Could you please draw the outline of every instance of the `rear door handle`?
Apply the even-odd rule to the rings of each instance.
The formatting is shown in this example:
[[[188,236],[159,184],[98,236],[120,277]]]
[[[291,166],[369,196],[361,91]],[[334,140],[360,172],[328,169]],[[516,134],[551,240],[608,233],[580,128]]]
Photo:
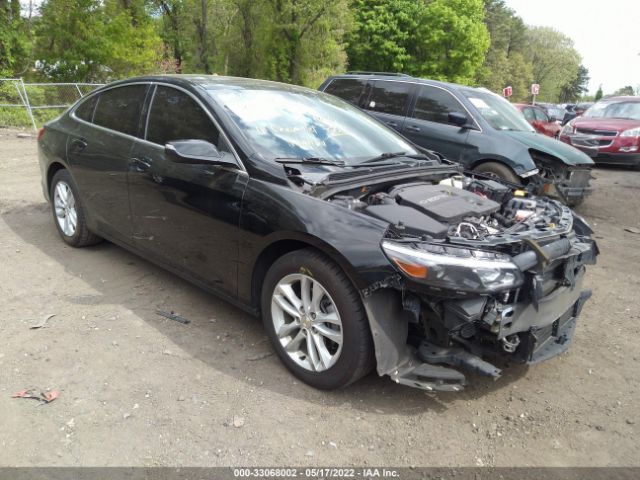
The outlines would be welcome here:
[[[413,125],[408,125],[406,128],[407,131],[414,132],[419,132],[422,130],[418,127]]]
[[[132,170],[139,172],[144,172],[150,169],[152,165],[151,161],[145,158],[132,158],[129,164]]]
[[[88,144],[85,139],[81,138],[75,138],[71,143],[71,149],[79,152],[85,149],[88,145]]]

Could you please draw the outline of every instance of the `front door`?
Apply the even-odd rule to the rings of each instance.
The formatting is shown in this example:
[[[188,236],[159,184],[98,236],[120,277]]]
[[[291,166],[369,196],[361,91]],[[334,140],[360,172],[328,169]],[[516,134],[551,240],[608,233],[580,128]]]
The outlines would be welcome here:
[[[133,236],[135,245],[149,255],[211,287],[232,295],[236,295],[239,223],[241,201],[249,177],[240,165],[236,168],[211,165],[192,165],[175,163],[166,156],[164,146],[168,142],[176,140],[199,139],[211,142],[225,155],[233,156],[231,148],[202,105],[190,93],[170,86],[158,85],[153,95],[148,116],[145,141],[137,141],[132,151],[129,175],[130,195],[134,229]]]
[[[433,150],[442,154],[447,158],[464,164],[466,153],[468,149],[467,145],[468,129],[451,124],[448,119],[449,113],[454,112],[468,115],[465,109],[455,97],[443,88],[426,85],[421,85],[416,97],[415,104],[406,119],[402,131],[403,135],[422,147]]]
[[[131,241],[131,224],[127,180],[127,175],[134,137],[138,133],[141,111],[149,84],[135,84],[109,89],[91,97],[81,104],[72,114],[76,124],[67,142],[67,158],[73,170],[74,178],[78,186],[85,209],[92,217],[88,220],[97,233],[126,242]]]

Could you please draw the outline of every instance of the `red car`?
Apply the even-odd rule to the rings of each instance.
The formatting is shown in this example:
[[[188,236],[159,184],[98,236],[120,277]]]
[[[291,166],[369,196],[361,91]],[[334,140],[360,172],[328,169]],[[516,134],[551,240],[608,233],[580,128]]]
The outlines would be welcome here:
[[[557,121],[553,120],[539,107],[527,104],[515,104],[513,105],[522,112],[525,118],[534,128],[537,132],[557,139],[562,128]]]
[[[610,97],[600,101],[587,110],[582,116],[574,119],[565,125],[560,134],[560,139],[564,142],[570,144],[591,156],[596,163],[623,165],[640,167],[640,97],[628,96],[620,96],[618,97]]]

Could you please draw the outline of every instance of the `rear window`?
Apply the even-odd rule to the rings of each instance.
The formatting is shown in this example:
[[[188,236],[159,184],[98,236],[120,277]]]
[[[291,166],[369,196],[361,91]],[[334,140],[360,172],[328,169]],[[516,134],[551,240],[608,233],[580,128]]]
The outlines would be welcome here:
[[[74,112],[75,116],[85,121],[89,122],[93,122],[93,116],[98,97],[98,95],[94,95],[82,103]]]
[[[358,105],[359,100],[366,83],[365,80],[359,79],[335,79],[325,88],[325,92],[334,95],[355,105]]]
[[[147,85],[139,84],[141,85],[131,85],[113,88],[100,94],[98,99],[97,104],[93,118],[93,123],[119,132],[134,136],[137,136],[140,114],[145,97]]]
[[[391,81],[376,81],[373,86],[366,107],[369,110],[382,113],[397,115],[404,115],[410,95],[411,85],[403,82]]]

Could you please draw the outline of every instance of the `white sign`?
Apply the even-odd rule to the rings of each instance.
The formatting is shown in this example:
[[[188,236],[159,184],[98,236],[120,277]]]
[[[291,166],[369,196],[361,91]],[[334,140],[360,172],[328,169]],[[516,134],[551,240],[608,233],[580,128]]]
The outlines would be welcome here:
[[[538,84],[532,84],[531,87],[531,94],[534,95],[538,95],[540,90],[540,85]]]

